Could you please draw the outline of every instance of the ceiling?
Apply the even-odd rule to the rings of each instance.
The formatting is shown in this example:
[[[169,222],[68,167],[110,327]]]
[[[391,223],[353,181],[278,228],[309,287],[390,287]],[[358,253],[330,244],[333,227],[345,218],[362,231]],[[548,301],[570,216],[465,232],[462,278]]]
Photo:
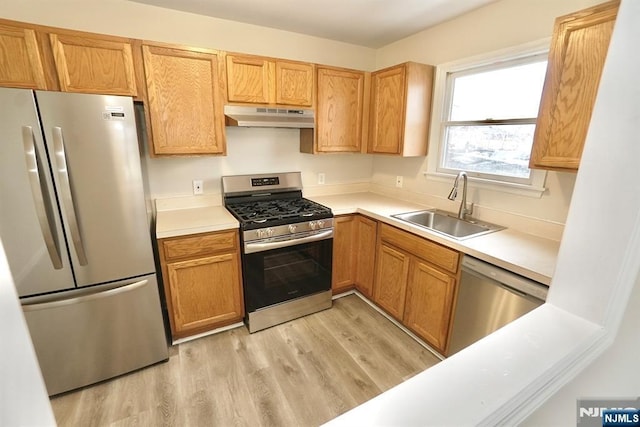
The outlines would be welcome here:
[[[497,0],[267,0],[129,0],[156,6],[268,27],[315,36],[373,48],[378,48]]]

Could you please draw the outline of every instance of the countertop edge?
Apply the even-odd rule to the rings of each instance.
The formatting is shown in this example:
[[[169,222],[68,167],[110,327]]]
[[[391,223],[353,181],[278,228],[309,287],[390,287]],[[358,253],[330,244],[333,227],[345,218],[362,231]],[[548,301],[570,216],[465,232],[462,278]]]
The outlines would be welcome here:
[[[370,192],[334,195],[310,196],[306,198],[330,207],[335,216],[354,214],[360,214],[453,249],[465,254],[479,259],[543,284],[549,286],[553,275],[559,242],[525,233],[507,228],[503,230],[465,240],[457,240],[392,217],[391,215],[410,211],[432,208],[428,206],[409,202]],[[170,238],[202,233],[213,232],[239,228],[239,221],[223,206],[218,205],[183,209],[157,211],[156,216],[156,239]],[[523,251],[520,257],[524,262],[517,262],[518,258],[511,251],[507,256],[496,247],[507,244],[517,247],[531,247],[527,251]],[[531,262],[532,257],[538,264],[534,267],[526,264]]]

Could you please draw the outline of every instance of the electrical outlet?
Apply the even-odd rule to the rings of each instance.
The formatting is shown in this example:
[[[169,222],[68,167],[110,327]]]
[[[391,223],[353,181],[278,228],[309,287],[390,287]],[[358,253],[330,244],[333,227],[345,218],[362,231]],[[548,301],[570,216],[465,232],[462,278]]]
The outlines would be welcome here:
[[[322,185],[325,184],[325,173],[318,173],[318,184]]]
[[[193,194],[195,195],[199,195],[203,194],[203,181],[201,180],[194,180],[192,181],[193,187]]]
[[[403,187],[403,176],[396,176],[396,187],[401,188]]]

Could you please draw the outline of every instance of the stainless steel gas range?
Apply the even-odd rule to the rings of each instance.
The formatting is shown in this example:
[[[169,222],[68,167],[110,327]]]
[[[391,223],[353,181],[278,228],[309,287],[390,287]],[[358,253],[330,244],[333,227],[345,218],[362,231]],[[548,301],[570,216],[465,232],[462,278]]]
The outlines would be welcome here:
[[[331,286],[333,227],[333,214],[329,208],[302,197],[302,181],[300,172],[226,176],[222,177],[222,188],[225,206],[240,222],[242,250],[242,266],[246,315],[245,320],[251,333],[309,314],[332,307]]]

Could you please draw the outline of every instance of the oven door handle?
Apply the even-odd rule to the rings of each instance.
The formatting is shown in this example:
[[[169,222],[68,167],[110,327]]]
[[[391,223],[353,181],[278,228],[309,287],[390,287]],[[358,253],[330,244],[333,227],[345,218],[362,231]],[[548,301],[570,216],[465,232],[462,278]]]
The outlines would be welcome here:
[[[333,237],[333,229],[326,230],[319,233],[304,237],[287,240],[263,243],[245,243],[244,248],[244,253],[246,254],[293,246],[306,243],[327,239]]]

